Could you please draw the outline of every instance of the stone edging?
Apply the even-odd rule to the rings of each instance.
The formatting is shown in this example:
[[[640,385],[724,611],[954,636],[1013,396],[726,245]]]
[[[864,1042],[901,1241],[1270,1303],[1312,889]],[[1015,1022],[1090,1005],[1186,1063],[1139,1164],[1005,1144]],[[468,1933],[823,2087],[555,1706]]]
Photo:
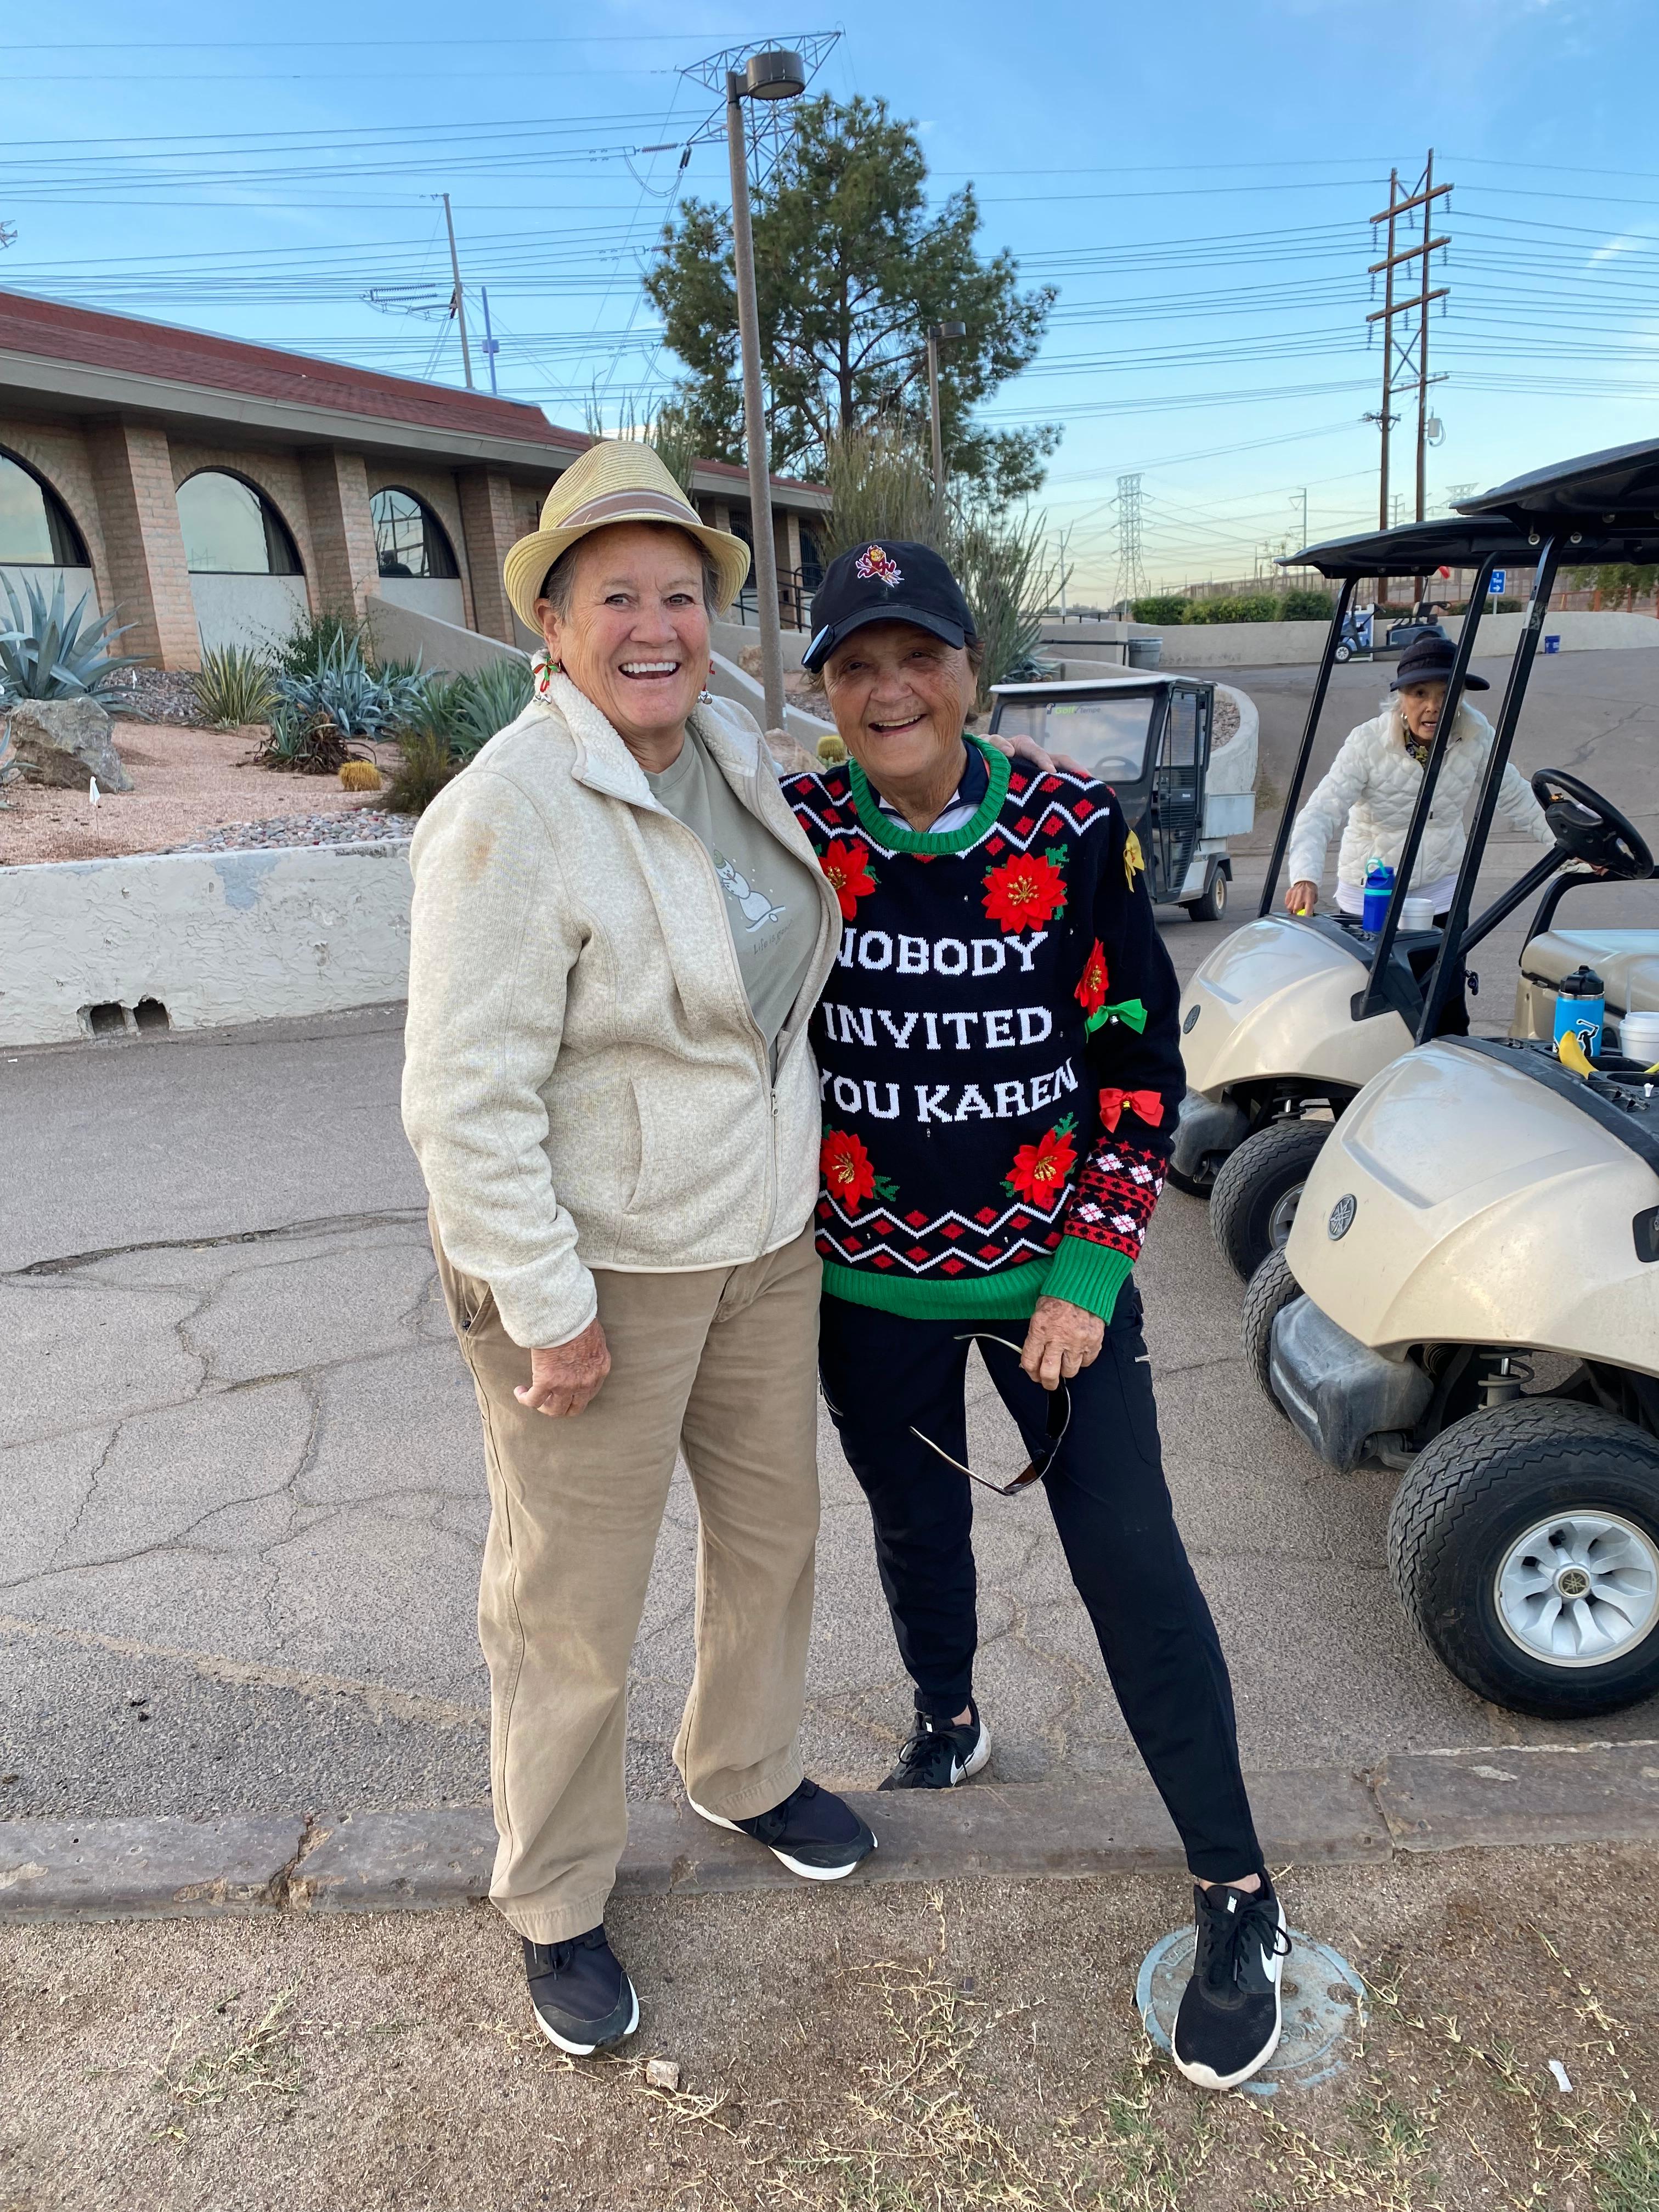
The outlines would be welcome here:
[[[441,1808],[359,1812],[336,1818],[270,1815],[0,1822],[0,1921],[13,1923],[449,1908],[486,1896],[495,1838],[487,1808]],[[1659,1841],[1659,1741],[1477,1749],[1390,1756],[1366,1772],[1328,1768],[1255,1774],[1250,1783],[1266,1850],[1273,1863],[1389,1863],[1395,1855],[1484,1847]],[[1183,1855],[1151,1785],[1138,1778],[1060,1790],[977,1784],[948,1795],[851,1793],[881,1843],[860,1879],[895,1881],[1085,1876],[1181,1869]],[[636,1802],[617,1883],[622,1894],[665,1895],[789,1887],[795,1879],[748,1839],[712,1828],[680,1803]]]

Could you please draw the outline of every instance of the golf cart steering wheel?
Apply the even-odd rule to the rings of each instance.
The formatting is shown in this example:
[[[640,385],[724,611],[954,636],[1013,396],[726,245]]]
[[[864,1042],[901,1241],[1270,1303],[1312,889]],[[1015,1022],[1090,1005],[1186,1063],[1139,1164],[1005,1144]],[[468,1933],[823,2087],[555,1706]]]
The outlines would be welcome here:
[[[1649,847],[1627,817],[1579,778],[1563,770],[1541,770],[1531,777],[1531,787],[1560,846],[1574,858],[1588,863],[1614,878],[1636,880],[1653,874],[1653,859]]]

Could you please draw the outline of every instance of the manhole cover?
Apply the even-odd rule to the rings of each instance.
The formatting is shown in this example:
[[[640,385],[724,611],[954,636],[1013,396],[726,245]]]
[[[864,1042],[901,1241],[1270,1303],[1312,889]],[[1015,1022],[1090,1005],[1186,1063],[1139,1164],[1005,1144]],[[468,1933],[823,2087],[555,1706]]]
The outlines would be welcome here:
[[[1242,2087],[1252,2094],[1270,2097],[1283,2085],[1309,2087],[1337,2074],[1346,2063],[1345,2042],[1364,2024],[1364,1989],[1358,1975],[1336,1952],[1305,1936],[1291,1930],[1292,1953],[1283,1961],[1281,2039],[1273,2057],[1259,2075]],[[1147,2032],[1160,2051],[1170,2053],[1171,2032],[1194,1954],[1194,1930],[1189,1924],[1161,1940],[1146,1956],[1137,1980],[1136,2002]]]

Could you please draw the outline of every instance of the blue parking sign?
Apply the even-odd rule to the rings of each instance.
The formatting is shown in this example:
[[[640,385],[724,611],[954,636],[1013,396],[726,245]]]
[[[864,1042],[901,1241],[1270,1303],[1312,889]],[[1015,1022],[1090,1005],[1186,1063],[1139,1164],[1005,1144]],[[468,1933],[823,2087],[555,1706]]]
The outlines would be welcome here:
[[[1493,595],[1503,594],[1506,586],[1506,570],[1499,567],[1492,572],[1489,586],[1489,592]]]

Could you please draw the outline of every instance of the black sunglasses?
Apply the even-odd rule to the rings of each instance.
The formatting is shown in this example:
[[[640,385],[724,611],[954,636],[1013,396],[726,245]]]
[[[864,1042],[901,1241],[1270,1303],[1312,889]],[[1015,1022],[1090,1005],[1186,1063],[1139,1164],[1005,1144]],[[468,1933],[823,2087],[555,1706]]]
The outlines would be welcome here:
[[[1066,1385],[1062,1380],[1048,1395],[1046,1443],[1012,1480],[1001,1485],[975,1473],[972,1468],[947,1452],[911,1424],[910,1433],[973,1481],[1002,1497],[1016,1496],[1044,1478],[1049,1470],[1068,1430],[1072,1403]],[[1018,1356],[1023,1348],[1000,1336],[983,1332],[971,1332],[955,1339],[959,1342],[998,1343]]]

